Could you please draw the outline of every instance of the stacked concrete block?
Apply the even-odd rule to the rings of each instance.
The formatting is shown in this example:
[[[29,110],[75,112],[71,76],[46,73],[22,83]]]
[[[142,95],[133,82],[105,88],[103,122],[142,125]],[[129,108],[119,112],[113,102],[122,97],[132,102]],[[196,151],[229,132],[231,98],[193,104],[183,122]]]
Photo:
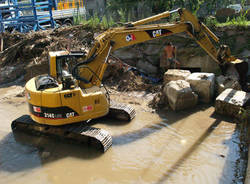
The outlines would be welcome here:
[[[192,90],[189,83],[186,81],[182,80],[178,80],[176,81],[172,81],[165,85],[164,89],[164,93],[167,97],[170,106],[174,111],[185,109],[192,107],[196,105],[198,100],[198,95],[195,94]]]
[[[216,99],[215,106],[215,111],[220,114],[227,115],[233,117],[239,117],[240,115],[239,113],[240,109],[246,105],[250,102],[250,93],[247,93],[243,91],[240,91],[229,88],[229,89],[224,90]]]
[[[215,76],[213,73],[212,73],[193,73],[187,77],[186,81],[187,81],[190,83],[192,90],[198,94],[199,98],[200,101],[206,103],[210,103],[214,95]]]
[[[217,96],[221,94],[225,89],[231,88],[237,90],[241,90],[241,86],[238,81],[237,79],[227,76],[219,75],[221,76],[216,77],[216,94]]]
[[[166,84],[171,81],[182,80],[186,80],[186,79],[191,73],[190,71],[186,70],[173,69],[169,69],[166,73],[165,71],[164,78],[164,84]]]

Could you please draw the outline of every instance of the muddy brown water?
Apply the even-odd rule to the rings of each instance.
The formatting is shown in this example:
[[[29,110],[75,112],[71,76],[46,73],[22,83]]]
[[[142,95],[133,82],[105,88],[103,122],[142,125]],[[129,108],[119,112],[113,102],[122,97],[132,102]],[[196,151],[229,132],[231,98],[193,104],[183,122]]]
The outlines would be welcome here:
[[[11,184],[35,184],[64,184],[73,183],[102,184],[110,183],[115,184],[120,183],[129,184],[140,183],[144,184],[153,183],[221,183],[243,183],[246,162],[242,155],[242,145],[240,139],[240,132],[236,125],[232,120],[216,115],[212,106],[208,105],[200,105],[193,109],[176,113],[169,110],[163,110],[156,113],[152,113],[143,109],[139,102],[134,104],[137,111],[137,116],[131,123],[122,123],[103,119],[94,121],[93,126],[102,128],[110,132],[113,138],[113,145],[107,152],[103,154],[91,148],[81,145],[70,144],[44,137],[36,137],[21,133],[12,134],[10,126],[12,120],[28,112],[27,105],[21,100],[13,100],[0,102],[0,183]],[[1,94],[6,93],[5,89],[0,89]],[[124,97],[123,100],[130,97]]]

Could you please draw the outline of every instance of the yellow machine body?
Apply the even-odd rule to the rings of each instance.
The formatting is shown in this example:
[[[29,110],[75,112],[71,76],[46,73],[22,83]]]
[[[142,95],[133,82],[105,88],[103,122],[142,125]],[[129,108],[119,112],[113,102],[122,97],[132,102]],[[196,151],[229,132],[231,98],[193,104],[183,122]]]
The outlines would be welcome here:
[[[82,90],[79,86],[72,89],[63,89],[62,84],[58,84],[58,87],[54,87],[47,89],[41,90],[37,90],[36,83],[36,76],[27,82],[25,86],[26,94],[27,101],[29,105],[30,114],[33,120],[41,124],[55,125],[59,125],[70,124],[75,122],[79,122],[104,116],[109,112],[109,105],[105,90],[103,87],[93,86],[90,88]],[[50,68],[51,76],[55,77],[58,73],[56,68],[57,66],[56,62],[56,58],[63,57],[67,58],[69,52],[53,52],[49,54],[50,58]]]

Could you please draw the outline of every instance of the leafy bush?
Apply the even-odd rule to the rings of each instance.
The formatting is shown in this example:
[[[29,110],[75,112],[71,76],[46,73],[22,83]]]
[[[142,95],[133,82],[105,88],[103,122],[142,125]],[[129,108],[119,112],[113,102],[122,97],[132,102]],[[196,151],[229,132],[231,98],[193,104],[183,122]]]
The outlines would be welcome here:
[[[245,13],[241,13],[240,15],[231,19],[229,18],[226,19],[228,20],[224,23],[220,24],[220,26],[226,26],[231,25],[238,26],[242,26],[244,27],[250,25],[250,21],[248,21],[247,16],[247,10]]]
[[[208,16],[205,20],[205,24],[210,27],[213,26],[218,25],[219,24],[217,20],[214,16]]]

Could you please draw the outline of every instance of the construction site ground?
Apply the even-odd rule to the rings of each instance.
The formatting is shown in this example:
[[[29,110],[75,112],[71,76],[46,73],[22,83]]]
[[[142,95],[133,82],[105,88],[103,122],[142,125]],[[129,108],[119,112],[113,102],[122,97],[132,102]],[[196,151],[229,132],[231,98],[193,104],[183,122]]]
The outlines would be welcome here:
[[[27,114],[28,110],[23,93],[23,87],[18,84],[11,85],[2,86],[0,90],[1,97],[0,110],[0,117],[2,121],[0,127],[0,178],[1,183],[31,183],[38,181],[37,183],[79,183],[84,179],[84,183],[181,183],[185,180],[185,183],[228,183],[235,181],[234,183],[243,183],[247,159],[245,145],[241,138],[242,130],[232,119],[221,116],[215,114],[213,105],[199,105],[192,109],[178,112],[174,112],[168,107],[156,110],[148,106],[155,94],[143,91],[135,91],[123,92],[108,88],[113,92],[111,98],[118,101],[132,105],[136,109],[137,115],[133,122],[123,123],[104,119],[91,121],[91,125],[109,131],[113,138],[113,146],[104,154],[83,145],[71,144],[45,137],[37,137],[21,133],[13,134],[10,127],[11,121],[23,114]]]
[[[110,65],[105,74],[104,83],[110,91],[112,100],[131,105],[135,108],[137,115],[131,122],[121,122],[104,118],[92,120],[88,123],[94,127],[105,129],[113,136],[113,146],[104,154],[86,146],[57,140],[49,137],[29,135],[21,132],[13,133],[11,129],[11,123],[15,118],[28,113],[28,106],[25,101],[24,84],[29,78],[43,73],[47,73],[48,69],[47,55],[50,50],[61,50],[69,48],[87,50],[93,39],[93,31],[88,31],[76,28],[61,28],[65,30],[46,31],[39,33],[5,35],[4,39],[5,47],[1,54],[1,64],[0,83],[7,82],[0,86],[0,117],[1,121],[0,128],[0,183],[12,184],[25,183],[51,183],[55,184],[72,183],[191,183],[241,183],[248,182],[250,172],[246,175],[248,156],[247,134],[245,124],[240,124],[232,118],[216,114],[213,102],[207,104],[199,103],[196,107],[174,112],[167,104],[158,106],[156,98],[162,88],[162,83],[155,84],[119,65]],[[74,35],[73,41],[66,37],[70,32]]]

